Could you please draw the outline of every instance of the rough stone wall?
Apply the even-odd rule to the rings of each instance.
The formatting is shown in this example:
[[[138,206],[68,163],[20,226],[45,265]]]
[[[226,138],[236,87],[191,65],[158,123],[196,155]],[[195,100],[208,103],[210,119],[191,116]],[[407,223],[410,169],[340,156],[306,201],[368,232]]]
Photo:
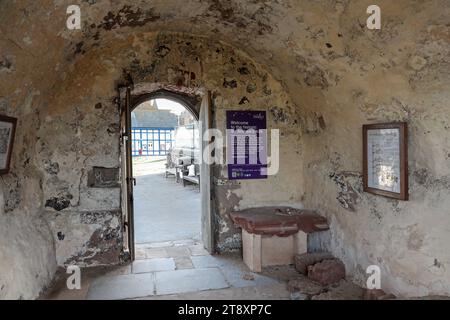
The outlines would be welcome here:
[[[380,266],[383,290],[403,295],[450,294],[449,271],[450,255],[448,250],[450,218],[450,105],[450,76],[450,30],[448,25],[449,3],[438,2],[382,2],[383,23],[381,31],[375,32],[355,26],[364,5],[348,4],[336,25],[336,31],[343,36],[332,39],[328,32],[320,36],[332,46],[324,51],[324,61],[319,65],[328,79],[333,75],[336,80],[324,82],[321,92],[326,102],[321,105],[320,112],[324,122],[323,129],[316,134],[307,134],[304,138],[307,154],[305,160],[306,185],[315,187],[306,189],[305,205],[318,209],[330,218],[332,227],[329,248],[345,262],[348,272],[363,286],[367,281],[366,267],[373,264]],[[410,202],[398,201],[362,192],[362,124],[405,120],[409,126],[409,174]]]
[[[80,97],[68,101],[63,92],[50,102],[53,106],[51,114],[41,113],[42,121],[38,131],[37,152],[34,157],[42,176],[42,189],[44,200],[45,216],[49,221],[55,240],[58,265],[63,265],[76,262],[80,265],[114,263],[118,263],[122,246],[120,214],[120,186],[117,173],[115,184],[102,184],[100,175],[93,172],[99,167],[119,170],[119,120],[117,108],[112,102],[111,96],[106,96],[102,99],[96,99],[95,89],[68,85],[63,89],[66,94],[80,93]],[[77,72],[87,72],[81,66]],[[92,90],[93,95],[88,95],[87,90]],[[77,78],[75,74],[68,77],[72,79]]]
[[[46,0],[42,1],[0,1],[0,105],[3,111],[20,117],[25,125],[18,134],[24,145],[15,149],[14,167],[11,174],[4,176],[5,212],[20,208],[40,216],[38,209],[48,204],[46,211],[54,228],[63,228],[60,215],[82,230],[86,225],[79,216],[84,212],[94,212],[105,236],[114,232],[117,188],[94,189],[86,187],[86,178],[92,167],[117,167],[117,111],[111,101],[114,94],[114,82],[120,79],[123,68],[129,68],[137,79],[190,86],[196,83],[215,92],[215,124],[223,127],[224,108],[240,108],[247,98],[252,108],[266,107],[271,115],[270,125],[283,128],[287,136],[282,143],[296,142],[293,152],[283,145],[281,173],[262,186],[253,182],[234,184],[222,180],[225,168],[215,167],[216,212],[225,217],[230,208],[250,206],[266,199],[304,203],[308,207],[317,208],[331,220],[330,249],[345,261],[349,274],[359,282],[364,282],[364,269],[370,264],[379,264],[382,269],[382,285],[385,290],[408,295],[450,293],[448,249],[450,149],[449,142],[449,6],[446,0],[380,0],[376,2],[382,8],[382,31],[373,31],[365,29],[366,9],[373,1],[328,0],[254,1],[187,0],[145,1],[112,0],[80,1],[83,14],[83,30],[76,32],[65,30],[65,10],[73,1]],[[410,126],[410,202],[401,202],[361,193],[361,124],[382,121],[407,120]],[[186,32],[229,43],[252,57],[238,60],[255,63],[250,74],[236,74],[236,68],[218,52],[214,53],[216,43],[205,40],[203,49],[210,53],[208,69],[196,60],[185,60],[181,66],[177,49],[154,46],[169,40],[156,41],[158,30]],[[69,231],[54,229],[58,260],[60,264],[76,256],[89,263],[98,263],[82,244],[90,241],[93,230],[83,233],[80,242],[73,245],[57,237]],[[225,219],[219,219],[221,250],[236,247],[239,240]],[[25,189],[34,188],[39,195],[33,206]],[[175,46],[191,57],[183,39]],[[220,74],[205,75],[225,63]],[[260,70],[268,70],[267,88]],[[98,136],[105,141],[91,141]]]
[[[16,67],[8,62],[10,56],[3,51],[8,44],[2,39],[0,43],[2,61],[0,63],[0,113],[18,118],[11,164],[10,173],[1,176],[0,183],[0,299],[32,299],[37,297],[51,281],[57,268],[54,243],[51,230],[43,214],[43,207],[42,176],[35,164],[35,147],[37,139],[36,132],[39,127],[39,110],[41,106],[40,92],[32,87],[18,85],[13,91],[9,84],[21,82],[15,78]]]
[[[31,299],[36,297],[52,279],[57,267],[54,244],[50,228],[42,213],[42,194],[41,177],[32,160],[34,149],[32,141],[35,141],[34,131],[37,127],[35,120],[36,112],[31,112],[28,107],[31,102],[32,98],[26,97],[24,102],[20,102],[21,109],[16,112],[10,109],[6,101],[2,100],[2,112],[18,118],[17,131],[13,152],[10,173],[2,176],[0,182],[0,299]]]
[[[54,231],[58,263],[65,264],[72,262],[95,264],[116,261],[119,256],[117,249],[121,242],[112,240],[111,246],[99,248],[100,240],[112,234],[120,237],[120,226],[111,214],[119,208],[118,188],[92,189],[87,184],[87,173],[93,166],[114,167],[119,165],[118,138],[117,131],[110,134],[108,130],[118,125],[118,112],[111,102],[115,96],[114,86],[121,78],[123,68],[129,72],[136,86],[136,92],[143,93],[147,84],[154,84],[149,87],[173,88],[182,87],[194,92],[201,92],[209,89],[213,91],[213,116],[218,128],[225,132],[225,109],[247,109],[268,110],[269,127],[280,128],[283,136],[282,143],[281,170],[280,174],[265,181],[251,181],[232,184],[227,181],[226,166],[217,166],[214,175],[215,180],[214,194],[216,199],[217,249],[223,251],[239,248],[239,232],[234,229],[227,215],[233,209],[265,203],[288,203],[299,205],[301,193],[301,165],[299,144],[300,134],[289,126],[299,121],[298,116],[282,88],[265,70],[239,51],[222,43],[183,34],[149,33],[130,36],[107,48],[95,48],[80,56],[73,71],[68,77],[71,83],[80,83],[80,86],[71,87],[63,82],[64,93],[51,103],[59,109],[57,115],[45,116],[46,120],[40,129],[40,146],[39,157],[42,169],[48,159],[59,167],[58,173],[45,169],[43,186],[48,218]],[[96,81],[94,85],[83,81],[94,60],[98,68],[95,73]],[[100,223],[93,221],[84,222],[80,214],[100,210],[94,214],[101,216]],[[68,104],[66,98],[73,91],[79,92],[81,97]],[[103,95],[107,101],[94,100]],[[74,130],[68,135],[67,127]],[[105,260],[104,256],[117,259]]]
[[[32,299],[38,296],[45,288],[52,279],[56,269],[55,249],[53,245],[53,240],[50,229],[46,222],[35,213],[26,213],[23,211],[18,211],[8,214],[0,213],[0,242],[2,245],[0,248],[0,299]]]

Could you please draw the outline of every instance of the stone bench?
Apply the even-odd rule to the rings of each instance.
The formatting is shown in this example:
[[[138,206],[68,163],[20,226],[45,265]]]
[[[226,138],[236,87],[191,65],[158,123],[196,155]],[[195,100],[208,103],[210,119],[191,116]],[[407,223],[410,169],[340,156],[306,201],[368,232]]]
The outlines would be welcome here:
[[[285,265],[292,264],[295,254],[307,253],[307,235],[314,232],[328,230],[329,226],[326,218],[321,216],[310,210],[305,210],[288,207],[258,207],[233,212],[229,215],[236,226],[242,228],[243,258],[246,265],[254,272],[261,272],[262,267],[277,265]]]

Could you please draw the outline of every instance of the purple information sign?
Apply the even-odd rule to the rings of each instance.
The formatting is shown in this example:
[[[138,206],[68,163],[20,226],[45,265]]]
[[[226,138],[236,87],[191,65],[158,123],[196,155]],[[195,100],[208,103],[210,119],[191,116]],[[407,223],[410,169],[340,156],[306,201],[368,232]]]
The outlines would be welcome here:
[[[227,111],[227,154],[228,176],[229,180],[246,179],[263,179],[267,178],[267,138],[266,111]]]

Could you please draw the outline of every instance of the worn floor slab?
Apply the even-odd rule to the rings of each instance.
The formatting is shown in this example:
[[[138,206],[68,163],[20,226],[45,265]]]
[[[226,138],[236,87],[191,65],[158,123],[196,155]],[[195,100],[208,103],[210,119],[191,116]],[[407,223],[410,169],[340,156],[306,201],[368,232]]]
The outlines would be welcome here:
[[[205,249],[203,244],[196,244],[194,245],[188,247],[188,248],[192,256],[200,256],[209,255],[209,252]]]
[[[278,284],[266,287],[254,287],[234,288],[230,288],[214,290],[176,294],[152,296],[136,299],[139,300],[232,300],[236,301],[247,300],[290,300],[290,294],[285,284]]]
[[[237,255],[229,255],[225,256],[225,255],[221,256],[206,255],[202,256],[192,256],[191,259],[196,269],[197,268],[209,268],[223,266],[227,266],[231,264],[239,264],[241,263],[241,259],[237,260]]]
[[[171,271],[157,272],[155,273],[156,295],[175,294],[207,290],[228,288],[229,286],[220,270],[217,268],[206,268],[204,269],[192,269]]]
[[[64,280],[52,292],[48,299],[98,299],[102,300],[119,299],[159,299],[164,296],[168,299],[176,298],[197,297],[201,299],[252,299],[277,298],[284,299],[288,298],[286,281],[298,274],[292,266],[274,267],[266,270],[261,274],[252,273],[243,262],[240,254],[232,254],[212,256],[206,255],[195,256],[188,246],[176,247],[172,245],[170,247],[160,248],[160,253],[166,254],[168,249],[174,248],[173,255],[169,258],[155,258],[136,261],[131,265],[117,267],[89,268],[83,270],[83,292],[68,292],[65,283],[65,271],[61,280]],[[154,271],[166,268],[170,270],[164,271]],[[190,256],[183,256],[189,252]]]
[[[138,260],[132,263],[132,273],[136,274],[143,273],[148,273],[158,271],[166,271],[175,270],[175,264],[174,259],[170,258],[158,258],[154,259]]]
[[[109,300],[130,299],[154,295],[155,287],[155,282],[154,273],[148,273],[144,274],[133,274],[110,277],[102,277],[94,281],[90,287],[87,296],[87,300]]]
[[[169,256],[172,257],[188,257],[190,256],[190,252],[188,248],[183,246],[178,246],[176,247],[172,247],[166,248],[166,250]]]
[[[149,249],[145,249],[145,253],[146,259],[163,258],[167,258],[169,257],[165,249],[163,248],[147,248]]]
[[[250,271],[246,265],[235,255],[225,257],[223,256],[213,256],[209,255],[207,256],[192,256],[191,259],[196,268],[204,268],[219,267],[222,273],[225,277],[227,281],[231,286],[236,287],[261,286],[266,286],[280,283],[276,280]]]
[[[176,257],[175,259],[174,257],[176,268],[177,270],[186,269],[193,269],[194,267],[191,259],[189,258],[191,257]]]

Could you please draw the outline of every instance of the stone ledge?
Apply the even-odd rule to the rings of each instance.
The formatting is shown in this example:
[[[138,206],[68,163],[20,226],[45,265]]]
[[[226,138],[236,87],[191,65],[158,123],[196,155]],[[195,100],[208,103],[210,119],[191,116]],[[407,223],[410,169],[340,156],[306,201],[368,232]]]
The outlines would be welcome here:
[[[277,236],[286,237],[295,234],[300,231],[307,233],[312,233],[318,231],[328,230],[329,226],[326,218],[319,215],[313,211],[309,210],[298,209],[290,207],[260,207],[247,209],[230,213],[230,217],[236,226],[241,228],[252,234]]]

